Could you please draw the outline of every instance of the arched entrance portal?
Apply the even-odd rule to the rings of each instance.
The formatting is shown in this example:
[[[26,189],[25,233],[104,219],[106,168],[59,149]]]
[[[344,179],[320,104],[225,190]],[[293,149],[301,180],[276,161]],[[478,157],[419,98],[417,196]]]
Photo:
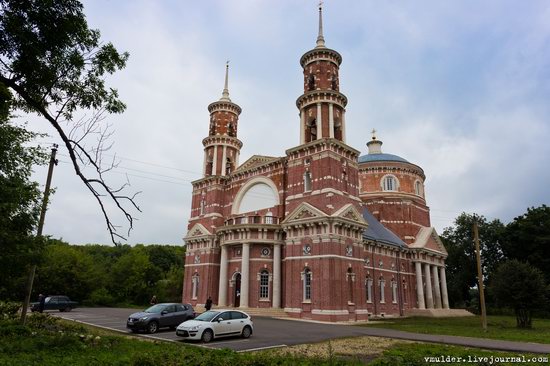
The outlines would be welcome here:
[[[234,287],[233,300],[234,307],[238,307],[240,306],[241,286],[241,274],[237,272],[234,276]]]

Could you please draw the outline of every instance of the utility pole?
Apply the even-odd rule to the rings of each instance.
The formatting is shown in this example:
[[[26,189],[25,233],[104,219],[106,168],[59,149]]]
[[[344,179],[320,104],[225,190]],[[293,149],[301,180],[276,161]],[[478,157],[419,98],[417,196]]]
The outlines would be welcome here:
[[[482,322],[482,326],[485,332],[487,332],[487,320],[485,302],[484,292],[483,277],[481,263],[480,250],[478,228],[477,219],[474,214],[473,232],[474,230],[474,238],[476,250],[477,267],[478,277],[478,289],[480,300],[481,316]]]
[[[57,165],[56,154],[58,148],[58,144],[54,144],[52,148],[46,184],[44,191],[43,201],[41,211],[39,222],[37,230],[37,238],[40,238],[42,235],[43,228],[48,201],[53,171],[54,166]],[[32,264],[29,275],[27,283],[25,300],[24,301],[21,316],[21,323],[24,325],[26,321],[26,316],[27,310],[29,306],[33,283],[36,270],[36,264]]]

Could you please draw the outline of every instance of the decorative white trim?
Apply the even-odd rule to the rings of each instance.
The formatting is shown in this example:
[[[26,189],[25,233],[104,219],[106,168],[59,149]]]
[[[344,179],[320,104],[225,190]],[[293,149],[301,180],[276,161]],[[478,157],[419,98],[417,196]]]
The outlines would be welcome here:
[[[322,315],[348,315],[350,311],[346,310],[330,310],[316,309],[312,309],[311,313],[313,314]]]
[[[291,313],[302,313],[303,310],[300,308],[289,308],[285,307],[283,310],[286,312]]]
[[[240,210],[240,206],[245,195],[248,191],[252,187],[257,184],[265,184],[269,186],[272,190],[276,202],[275,207],[281,204],[279,195],[278,190],[274,182],[270,179],[266,177],[262,176],[257,176],[247,181],[247,182],[241,187],[234,200],[232,205],[231,214],[238,214]]]

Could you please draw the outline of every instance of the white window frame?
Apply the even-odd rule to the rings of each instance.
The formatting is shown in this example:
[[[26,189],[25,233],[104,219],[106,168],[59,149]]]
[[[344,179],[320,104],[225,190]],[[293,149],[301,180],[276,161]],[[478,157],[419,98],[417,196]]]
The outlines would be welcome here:
[[[267,270],[263,269],[260,273],[259,296],[261,300],[268,300],[269,298],[269,273]]]
[[[380,297],[380,303],[384,304],[385,302],[385,281],[382,277],[379,281]]]
[[[310,269],[309,268],[305,268],[303,274],[303,302],[311,302],[311,292],[312,274]]]
[[[196,300],[198,296],[198,286],[200,281],[198,272],[197,274],[196,272],[192,277],[192,299]]]
[[[310,192],[312,189],[312,177],[311,172],[307,171],[306,171],[303,176],[304,182],[304,192]]]
[[[424,196],[423,191],[423,185],[421,181],[420,180],[416,180],[414,184],[415,194],[421,197],[423,197]]]
[[[391,282],[392,294],[392,303],[397,303],[397,283],[393,278]]]
[[[399,190],[399,185],[400,187],[399,181],[395,175],[391,174],[386,174],[388,175],[383,176],[381,180],[381,189],[384,191],[388,191],[395,192]],[[387,183],[390,179],[392,181],[391,188]]]
[[[372,303],[372,298],[373,282],[372,278],[368,277],[367,277],[366,281],[367,299],[367,303]]]

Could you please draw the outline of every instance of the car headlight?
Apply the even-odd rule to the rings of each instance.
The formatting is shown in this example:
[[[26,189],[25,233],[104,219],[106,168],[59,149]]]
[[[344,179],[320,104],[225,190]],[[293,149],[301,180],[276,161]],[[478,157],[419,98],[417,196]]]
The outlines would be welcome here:
[[[146,316],[145,317],[141,317],[140,320],[143,321],[148,319],[150,317]]]
[[[191,327],[187,330],[192,331],[198,331],[201,327],[201,325],[197,325],[192,327]]]

